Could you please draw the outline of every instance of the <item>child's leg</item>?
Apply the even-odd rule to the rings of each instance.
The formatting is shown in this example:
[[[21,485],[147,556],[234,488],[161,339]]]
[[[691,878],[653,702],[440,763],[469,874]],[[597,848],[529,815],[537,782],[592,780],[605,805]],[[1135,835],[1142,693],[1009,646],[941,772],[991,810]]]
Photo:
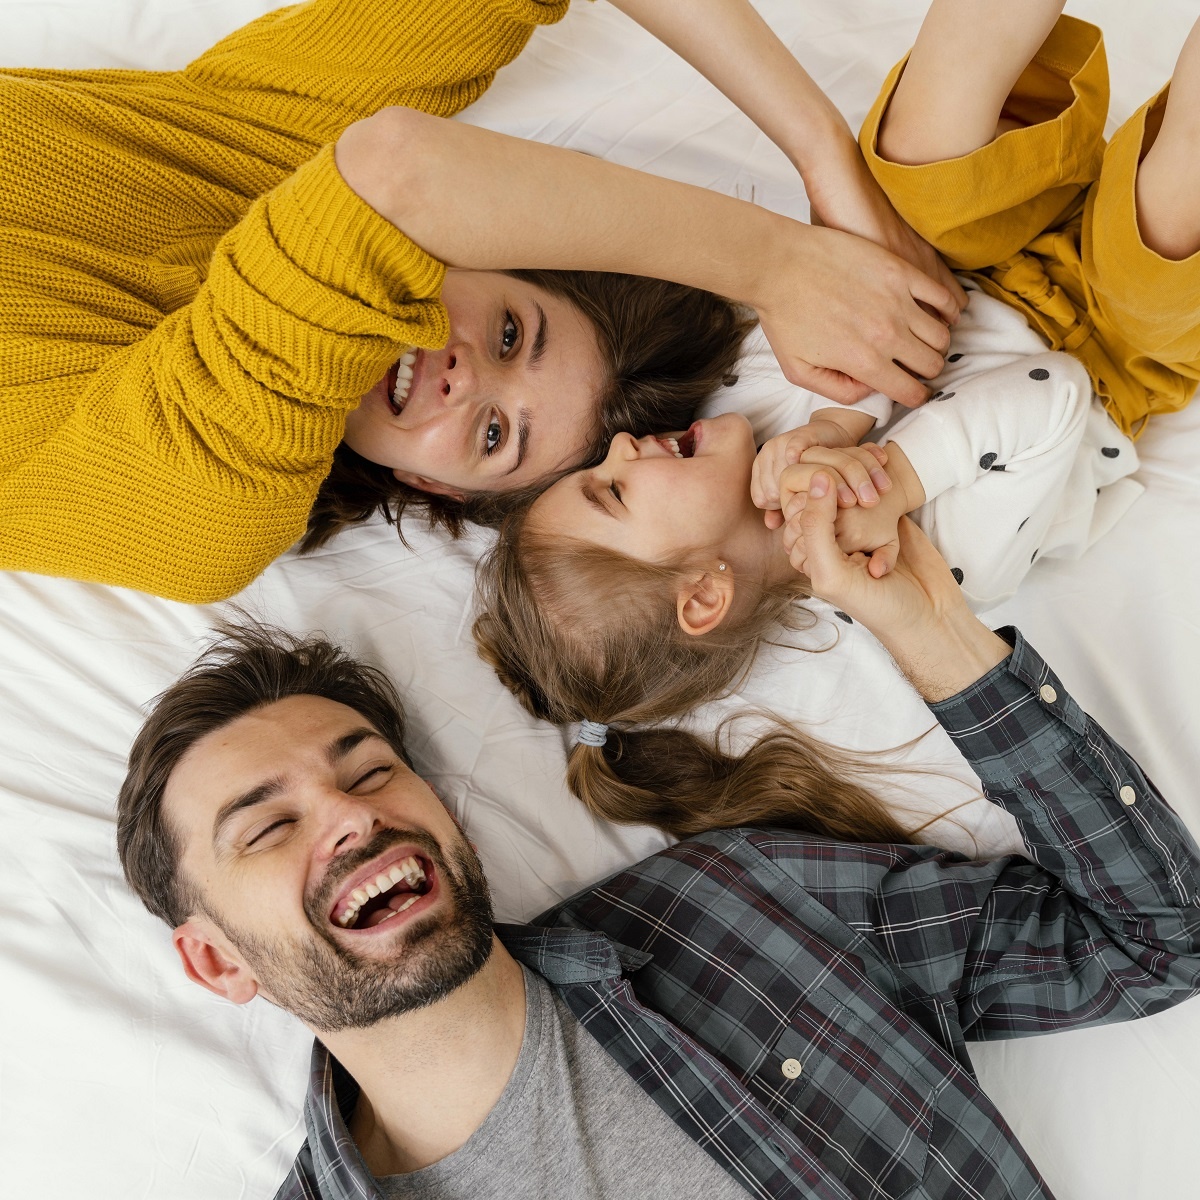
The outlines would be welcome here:
[[[1200,21],[1196,22],[1179,56],[1165,109],[1152,109],[1147,115],[1145,143],[1151,143],[1139,167],[1136,182],[1137,221],[1143,243],[1166,259],[1181,260],[1200,250]]]
[[[1003,29],[1011,18],[994,16],[994,5],[976,0],[937,0],[922,33],[924,65],[908,59],[891,71],[858,136],[865,161],[901,216],[956,269],[977,270],[1004,262],[1069,213],[1100,171],[1108,96],[1107,65],[1100,30],[1082,21],[1060,15],[1047,37],[1042,31],[1060,6],[1059,0],[1036,0],[1043,19],[1034,31],[1022,26],[1007,43],[989,27],[985,35],[959,15],[958,7]],[[1008,49],[992,58],[974,51],[968,56],[955,42],[968,36],[981,45],[1000,40]],[[897,146],[882,146],[881,126],[895,113],[895,102],[903,90],[908,95],[892,125]],[[888,155],[908,153],[919,165],[898,162]],[[1035,0],[1017,0],[1016,12],[1034,9]],[[941,61],[959,60],[942,80]],[[1004,137],[995,137],[999,124],[1007,128]],[[959,125],[959,113],[971,115]],[[987,84],[976,88],[976,75]]]
[[[933,0],[882,124],[878,142],[879,154],[893,162],[916,166],[961,157],[991,142],[1001,132],[1029,122],[1013,116],[1001,116],[1014,85],[1052,30],[1064,5],[1064,0]],[[1070,103],[1069,89],[1064,102]]]

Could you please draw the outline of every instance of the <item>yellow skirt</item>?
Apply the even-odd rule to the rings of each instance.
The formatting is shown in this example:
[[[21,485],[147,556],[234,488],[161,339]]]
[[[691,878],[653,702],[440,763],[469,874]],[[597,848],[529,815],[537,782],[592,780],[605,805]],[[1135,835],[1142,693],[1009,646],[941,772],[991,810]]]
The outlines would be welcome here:
[[[891,71],[860,132],[860,144],[870,168],[900,214],[959,271],[969,273],[982,289],[1019,309],[1053,349],[1068,351],[1084,364],[1109,413],[1127,434],[1140,434],[1150,413],[1176,411],[1189,402],[1200,379],[1200,252],[1183,261],[1167,260],[1144,245],[1137,227],[1134,186],[1149,112],[1166,102],[1165,88],[1123,124],[1106,147],[1103,135],[1109,96],[1107,64],[1100,30],[1085,22],[1064,15],[1012,91],[1004,112],[1027,124],[958,159],[917,166],[898,165],[878,157],[877,130],[908,58]]]

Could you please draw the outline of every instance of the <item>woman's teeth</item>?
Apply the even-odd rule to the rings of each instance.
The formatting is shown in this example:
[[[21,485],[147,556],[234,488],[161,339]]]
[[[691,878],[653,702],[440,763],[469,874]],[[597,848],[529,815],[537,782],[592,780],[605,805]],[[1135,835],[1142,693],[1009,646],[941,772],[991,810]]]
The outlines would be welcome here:
[[[398,414],[408,396],[413,376],[413,367],[418,351],[414,348],[405,352],[397,362],[395,370],[395,378],[389,400],[391,404]]]
[[[414,856],[409,856],[352,891],[347,899],[347,906],[336,918],[338,924],[346,929],[354,924],[363,905],[370,899],[392,890],[396,885],[402,882],[413,892],[425,882],[426,875],[418,860]],[[419,898],[419,894],[415,894],[394,909],[390,915],[404,911]]]

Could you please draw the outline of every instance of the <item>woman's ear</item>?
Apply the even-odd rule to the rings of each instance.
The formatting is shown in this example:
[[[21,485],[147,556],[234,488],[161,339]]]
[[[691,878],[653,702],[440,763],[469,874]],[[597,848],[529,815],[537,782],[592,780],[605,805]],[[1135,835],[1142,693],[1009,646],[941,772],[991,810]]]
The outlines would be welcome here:
[[[714,630],[726,617],[732,604],[734,587],[731,573],[723,562],[716,572],[707,572],[682,584],[677,593],[677,618],[680,628],[689,635],[702,636]]]
[[[258,993],[258,984],[249,968],[219,931],[204,917],[192,917],[173,930],[172,940],[187,976],[202,987],[237,1004],[246,1003]]]
[[[398,469],[394,469],[393,474],[397,481],[417,490],[430,494],[444,496],[460,502],[465,501],[465,491]]]

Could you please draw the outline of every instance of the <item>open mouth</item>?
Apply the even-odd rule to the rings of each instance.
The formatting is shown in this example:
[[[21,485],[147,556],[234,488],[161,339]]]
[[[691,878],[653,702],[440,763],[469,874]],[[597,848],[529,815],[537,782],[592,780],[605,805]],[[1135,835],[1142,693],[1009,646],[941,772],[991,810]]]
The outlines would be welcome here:
[[[697,421],[685,432],[678,435],[663,435],[656,438],[660,445],[669,450],[676,458],[683,459],[694,457],[698,436]]]
[[[398,361],[389,369],[387,377],[387,398],[394,415],[398,415],[402,412],[410,390],[413,378],[413,369],[418,351],[414,347],[404,353]]]
[[[433,889],[434,883],[432,864],[422,856],[411,854],[389,864],[368,878],[360,880],[353,888],[343,891],[330,913],[330,920],[336,927],[347,930],[363,930],[374,929],[408,911]]]

